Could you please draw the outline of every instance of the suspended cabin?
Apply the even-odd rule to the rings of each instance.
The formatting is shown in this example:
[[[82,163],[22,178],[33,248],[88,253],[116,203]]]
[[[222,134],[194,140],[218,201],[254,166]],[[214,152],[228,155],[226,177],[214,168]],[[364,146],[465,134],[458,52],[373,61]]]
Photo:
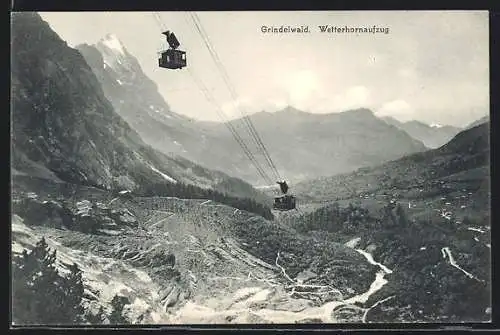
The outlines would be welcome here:
[[[294,196],[290,195],[287,194],[289,188],[286,182],[285,181],[277,182],[280,186],[280,188],[283,194],[282,196],[276,197],[274,199],[273,209],[285,211],[295,209],[296,207],[296,200]]]
[[[166,50],[162,51],[159,58],[159,66],[163,68],[172,69],[180,69],[186,66],[186,52],[177,49],[180,45],[180,44],[174,33],[169,31],[161,33],[166,36],[166,39],[170,47]]]

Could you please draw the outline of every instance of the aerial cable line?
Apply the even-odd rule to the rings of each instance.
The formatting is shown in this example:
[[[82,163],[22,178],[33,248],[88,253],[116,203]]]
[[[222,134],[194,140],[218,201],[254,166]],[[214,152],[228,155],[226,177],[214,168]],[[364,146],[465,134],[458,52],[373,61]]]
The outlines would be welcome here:
[[[237,95],[226,71],[216,52],[209,39],[208,35],[204,29],[199,18],[196,13],[192,13],[191,16],[196,28],[202,37],[216,65],[221,73],[226,84],[227,85],[232,97],[235,102],[238,100]],[[247,126],[251,136],[254,140],[266,159],[268,163],[278,179],[281,179],[279,173],[262,141],[249,117],[240,111]]]
[[[232,122],[229,122],[227,117],[224,113],[222,109],[199,78],[196,77],[191,69],[187,69],[193,79],[195,83],[203,93],[209,102],[213,104],[216,108],[216,111],[223,122],[228,128],[249,159],[255,167],[263,179],[266,184],[270,185],[274,184],[272,180],[261,166],[244,141],[238,133]],[[189,22],[187,21],[187,22],[189,26]]]
[[[160,16],[159,12],[152,12],[152,14],[158,24],[160,28],[162,33],[166,31],[166,27],[163,23]]]
[[[213,104],[216,108],[217,113],[224,123],[228,128],[239,145],[240,145],[244,152],[256,168],[260,175],[264,180],[265,183],[271,184],[272,181],[262,168],[258,162],[255,158],[252,153],[236,131],[234,127],[231,123],[227,122],[227,119],[222,110],[213,97],[211,96],[209,91],[206,87],[194,74],[189,68],[188,71],[196,84],[205,96],[209,102]]]
[[[269,184],[273,183],[271,179],[265,172],[239,135],[233,125],[229,122],[227,122],[227,118],[222,111],[222,110],[215,100],[211,95],[209,91],[203,83],[196,77],[192,71],[188,67],[188,71],[193,79],[193,80],[200,90],[204,94],[208,101],[215,105],[216,111],[230,131],[238,144],[240,145],[244,152],[252,163],[256,168],[260,175],[264,180],[265,183]],[[162,32],[166,29],[162,22],[161,18],[158,12],[154,12],[153,15],[157,22]]]
[[[191,13],[191,17],[195,25],[215,63],[222,75],[223,79],[225,82],[236,105],[238,99],[237,95],[226,71],[215,50],[210,42],[208,35],[205,31],[196,13]],[[263,154],[267,162],[273,171],[276,177],[280,180],[282,179],[274,163],[271,158],[267,149],[262,141],[248,115],[246,115],[240,109],[240,112],[248,128],[250,134]]]
[[[192,69],[188,68],[188,72],[189,72],[193,80],[200,90],[204,94],[208,101],[208,102],[213,104],[218,115],[229,130],[235,139],[249,159],[255,167],[263,179],[265,183],[271,185],[273,182],[271,178],[267,174],[261,166],[257,160],[236,130],[233,124],[229,122],[227,117],[220,106],[200,79],[196,77]]]
[[[272,161],[267,151],[255,130],[252,123],[248,124],[249,119],[247,117],[243,118],[247,121],[247,125],[249,128],[251,133],[250,134],[254,139],[255,143],[260,143],[262,144],[257,146],[263,148],[262,153],[263,151],[265,157],[268,162],[270,162],[271,166],[274,166],[274,172],[279,179],[279,174]],[[218,67],[220,72],[225,73],[224,68],[221,69],[220,61],[216,53],[212,53],[213,48],[211,47],[210,42],[205,39],[204,36],[205,34],[200,30],[198,25],[195,25],[202,38]],[[155,18],[162,31],[166,29],[164,25],[158,12],[154,12],[153,15]],[[244,146],[243,140],[238,136],[236,131],[233,126],[233,125],[226,121],[226,123],[231,125],[227,126],[232,128],[231,132],[238,137],[237,142],[242,142]],[[232,88],[230,84],[227,79],[227,73],[225,79],[228,88]],[[251,160],[253,159],[248,154],[253,156],[249,150],[245,151]],[[267,176],[268,183],[272,184],[272,180]],[[254,165],[259,162],[253,157]],[[232,91],[233,99],[235,95],[234,88]],[[258,169],[263,170],[260,166]],[[204,90],[200,88],[202,91]],[[205,94],[206,96],[206,91]],[[215,99],[210,99],[213,100]]]

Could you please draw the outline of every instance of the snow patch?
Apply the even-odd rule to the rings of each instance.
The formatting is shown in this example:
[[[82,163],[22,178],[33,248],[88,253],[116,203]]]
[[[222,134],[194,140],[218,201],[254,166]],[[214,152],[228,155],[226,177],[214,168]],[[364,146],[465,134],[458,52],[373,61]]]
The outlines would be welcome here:
[[[153,166],[151,165],[148,166],[155,172],[159,174],[165,179],[173,183],[177,183],[177,181],[171,177],[165,174]]]
[[[358,238],[355,238],[345,243],[344,245],[350,248],[355,248],[357,244],[358,244],[361,239],[362,238],[356,237]]]
[[[123,45],[117,37],[113,34],[107,34],[101,41],[105,46],[122,54],[124,54],[125,53]]]
[[[118,79],[116,80],[119,85],[123,85],[123,82]]]
[[[478,232],[481,233],[485,233],[485,231],[479,228],[473,227],[468,227],[467,230],[472,231]]]
[[[98,231],[107,235],[120,235],[121,233],[121,231],[112,230],[106,229],[99,229]]]
[[[434,123],[430,125],[430,127],[435,128],[439,128],[444,127],[442,125],[435,123]]]

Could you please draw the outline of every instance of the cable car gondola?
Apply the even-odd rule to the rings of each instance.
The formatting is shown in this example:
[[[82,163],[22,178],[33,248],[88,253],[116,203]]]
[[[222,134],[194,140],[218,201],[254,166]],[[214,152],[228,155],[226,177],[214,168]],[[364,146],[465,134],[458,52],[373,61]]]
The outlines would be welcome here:
[[[177,49],[180,45],[180,44],[174,33],[169,31],[166,31],[161,34],[164,34],[168,43],[170,47],[166,50],[162,51],[159,58],[159,66],[163,68],[172,69],[181,69],[186,66],[186,52]]]
[[[292,195],[287,194],[289,188],[286,182],[287,181],[276,182],[280,185],[281,192],[282,190],[283,195],[274,198],[273,209],[282,211],[286,211],[296,209],[296,198]]]

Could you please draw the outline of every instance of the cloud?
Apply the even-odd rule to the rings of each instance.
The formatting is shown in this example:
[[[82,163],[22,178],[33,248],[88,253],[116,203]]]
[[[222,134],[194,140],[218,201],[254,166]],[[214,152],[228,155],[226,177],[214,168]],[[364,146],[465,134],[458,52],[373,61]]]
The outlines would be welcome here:
[[[410,68],[402,68],[398,70],[398,75],[404,78],[409,79],[413,79],[417,78],[417,74],[414,69]]]
[[[255,112],[254,107],[253,109],[252,99],[245,97],[241,97],[234,101],[230,101],[222,104],[221,108],[226,117],[230,119],[234,118],[238,118],[242,116],[242,114],[247,115]]]
[[[413,111],[414,118],[428,123],[435,122],[462,126],[474,120],[470,110],[489,110],[488,12],[452,11],[434,12],[375,12],[304,12],[296,13],[288,12],[200,13],[200,17],[239,95],[252,99],[253,111],[264,109],[272,111],[289,104],[313,113],[330,113],[358,107],[380,107],[381,111],[401,117]],[[137,58],[145,74],[158,84],[159,89],[174,111],[199,119],[220,120],[213,107],[197,89],[186,71],[168,71],[158,68],[155,52],[164,40],[149,12],[46,12],[41,14],[69,45],[84,43],[92,44],[110,32],[119,36],[129,52]],[[219,103],[230,102],[225,85],[205,47],[195,30],[185,24],[182,12],[163,13],[161,18],[175,28],[183,46],[188,52],[188,66],[208,87],[214,87],[215,100]],[[257,28],[263,24],[279,24],[296,20],[312,28],[321,22],[335,21],[338,25],[384,24],[391,28],[390,35],[336,36],[312,33],[305,38],[264,35]],[[224,107],[234,118],[241,115],[230,103]],[[194,92],[183,91],[171,92],[180,87],[190,87]],[[398,99],[404,100],[410,107],[401,105],[393,104]],[[137,29],[130,29],[130,22],[134,22]]]
[[[376,111],[375,110],[375,115],[380,117],[389,116],[393,117],[401,121],[406,121],[410,120],[414,118],[414,111],[412,107],[409,103],[404,100],[397,100],[391,101],[384,104]]]
[[[370,94],[369,90],[364,86],[356,86],[349,88],[346,92],[344,97],[342,102],[341,100],[341,105],[351,108],[361,107],[369,102]]]
[[[338,94],[330,98],[327,95],[318,101],[321,102],[321,105],[316,105],[313,112],[326,113],[337,112],[341,112],[346,110],[364,107],[369,107],[371,98],[371,94],[369,89],[366,86],[357,85],[348,88],[340,94]]]
[[[310,106],[310,102],[315,98],[314,96],[318,94],[319,87],[320,87],[318,79],[316,75],[313,71],[305,70],[294,73],[287,78],[287,82],[285,83],[287,92],[289,96],[290,103],[298,108],[302,108],[306,109]]]
[[[314,113],[328,113],[341,112],[345,110],[370,106],[371,98],[370,90],[364,86],[353,86],[346,89],[339,94],[334,95],[329,91],[325,90],[317,79],[313,77],[304,76],[302,81],[290,84],[289,87],[295,87],[297,91],[276,91],[274,96],[270,95],[263,97],[254,97],[253,101],[260,104],[259,108],[271,112],[280,110],[289,105],[301,110]],[[304,84],[304,88],[300,88],[300,83]],[[254,110],[259,110],[255,105]]]
[[[285,108],[288,104],[286,100],[284,99],[272,99],[267,101],[263,104],[263,105],[262,109],[266,111],[271,112],[281,110]]]

